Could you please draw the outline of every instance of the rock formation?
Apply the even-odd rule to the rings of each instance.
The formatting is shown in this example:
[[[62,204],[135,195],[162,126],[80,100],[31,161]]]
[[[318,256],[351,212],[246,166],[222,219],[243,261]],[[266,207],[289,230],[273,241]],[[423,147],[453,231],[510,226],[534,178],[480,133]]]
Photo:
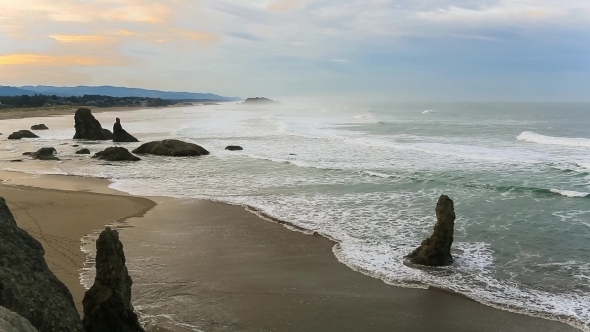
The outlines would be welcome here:
[[[31,154],[31,155],[34,159],[45,160],[58,160],[60,159],[54,155],[58,153],[57,152],[56,149],[52,147],[45,147],[47,148],[42,148],[38,150],[38,151]]]
[[[244,149],[240,146],[228,146],[224,149],[226,150],[233,151],[240,151]]]
[[[430,266],[444,266],[451,265],[453,261],[451,253],[451,247],[453,239],[455,215],[453,202],[447,195],[441,195],[438,201],[436,208],[437,223],[435,224],[433,234],[422,242],[420,246],[407,256],[414,264]]]
[[[170,140],[157,141],[146,143],[132,151],[138,154],[150,154],[162,156],[167,156],[182,157],[195,156],[208,155],[209,153],[207,150],[198,145],[177,140],[169,139]]]
[[[38,330],[33,327],[28,320],[17,314],[3,307],[0,307],[0,331],[7,332],[38,332]]]
[[[78,151],[76,151],[76,154],[90,154],[90,153],[89,149],[85,148],[82,149]]]
[[[139,142],[136,138],[123,129],[119,118],[116,118],[116,122],[113,127],[113,142]]]
[[[75,128],[76,132],[74,137],[74,139],[95,140],[108,140],[112,139],[112,134],[107,130],[103,129],[100,123],[92,114],[90,109],[86,108],[79,108],[75,114]]]
[[[113,134],[110,130],[106,129],[102,129],[102,131],[105,138],[106,136],[106,140],[112,140],[113,138]]]
[[[20,130],[9,135],[8,139],[21,140],[19,139],[26,138],[38,138],[40,137],[28,130]]]
[[[31,130],[48,130],[49,128],[44,124],[36,124],[38,125],[33,125],[31,128]]]
[[[65,285],[50,271],[44,259],[44,250],[41,244],[25,231],[17,227],[15,220],[4,199],[0,197],[0,305],[16,313],[25,318],[40,332],[82,332],[83,328],[72,297]]]
[[[86,332],[128,332],[145,331],[140,325],[131,303],[131,292],[132,280],[125,265],[126,262],[122,244],[118,236],[118,232],[107,227],[100,235],[96,243],[96,277],[93,285],[86,293],[83,300],[84,313],[83,324]]]
[[[97,158],[102,160],[113,161],[137,161],[142,160],[136,156],[132,154],[126,149],[122,147],[110,147],[102,151],[97,153],[91,158]]]

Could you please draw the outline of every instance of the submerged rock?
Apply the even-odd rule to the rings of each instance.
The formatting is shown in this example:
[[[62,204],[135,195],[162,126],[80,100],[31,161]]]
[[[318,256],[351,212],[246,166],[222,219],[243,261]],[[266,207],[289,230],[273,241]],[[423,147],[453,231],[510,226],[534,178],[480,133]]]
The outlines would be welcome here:
[[[226,150],[233,151],[240,151],[244,149],[240,146],[228,146],[224,149]]]
[[[0,331],[7,332],[39,332],[31,324],[30,322],[21,316],[5,308],[0,306]]]
[[[86,332],[126,332],[145,331],[139,323],[131,302],[131,292],[132,280],[125,265],[126,262],[122,244],[118,236],[118,232],[107,227],[100,235],[96,243],[96,277],[93,285],[86,293],[83,300],[84,313],[83,324]]]
[[[50,271],[44,259],[44,250],[41,244],[25,231],[17,227],[16,222],[4,199],[0,197],[0,305],[18,314],[26,319],[40,332],[83,332],[82,325],[72,297],[65,285]]]
[[[76,151],[76,154],[90,154],[90,150],[86,148]]]
[[[34,159],[45,160],[60,160],[59,158],[54,155],[58,153],[57,152],[56,149],[52,147],[45,147],[47,148],[43,148],[39,149],[37,152],[31,154],[31,155]]]
[[[100,123],[92,114],[91,110],[87,108],[79,108],[75,114],[75,128],[76,132],[73,138],[75,139],[94,140],[108,140],[112,139],[112,134],[107,130],[102,128]]]
[[[453,240],[455,215],[453,202],[447,195],[441,195],[438,201],[436,208],[437,223],[435,224],[433,234],[422,242],[420,247],[416,249],[407,257],[415,264],[430,266],[444,266],[451,265],[453,261],[451,253],[451,247]]]
[[[33,125],[31,128],[31,130],[48,130],[49,128],[44,124],[36,124],[38,125]]]
[[[113,141],[116,142],[139,142],[136,138],[123,129],[119,118],[116,118],[116,122],[113,127]]]
[[[136,156],[132,154],[126,149],[122,147],[109,147],[103,151],[96,153],[92,158],[97,158],[102,160],[113,161],[140,161],[141,159]]]
[[[169,139],[167,140],[150,142],[142,145],[133,151],[134,153],[141,154],[149,154],[163,156],[183,157],[207,155],[210,153],[207,150],[198,145],[177,140]]]
[[[16,132],[14,132],[9,135],[8,139],[19,140],[23,138],[38,138],[40,137],[28,130],[20,130]]]

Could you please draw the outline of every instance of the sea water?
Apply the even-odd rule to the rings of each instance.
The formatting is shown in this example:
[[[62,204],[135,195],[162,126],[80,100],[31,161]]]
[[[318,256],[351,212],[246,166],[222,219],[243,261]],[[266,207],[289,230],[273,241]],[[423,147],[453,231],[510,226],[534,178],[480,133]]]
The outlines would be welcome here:
[[[111,166],[95,161],[73,164],[66,161],[55,165],[55,173],[111,178],[113,188],[134,194],[207,199],[250,206],[269,215],[330,237],[340,242],[335,251],[339,260],[352,268],[395,285],[414,287],[437,286],[464,294],[482,303],[516,311],[561,320],[590,332],[590,104],[476,103],[373,104],[369,103],[316,105],[310,104],[270,107],[249,107],[234,105],[203,106],[149,110],[119,114],[126,129],[144,140],[174,138],[197,143],[212,152],[210,156],[195,158],[142,157],[144,161],[131,165]],[[425,270],[411,268],[403,264],[404,258],[430,234],[435,221],[434,207],[441,193],[454,199],[457,216],[453,249],[455,261],[451,267]],[[198,308],[162,298],[163,303],[146,303],[136,298],[139,308],[148,307],[177,326],[197,330]],[[74,129],[48,130],[38,145],[43,146],[54,140],[68,142]],[[133,251],[133,273],[153,273],[140,251]],[[224,151],[226,145],[241,145],[245,150],[238,152]],[[4,144],[2,150],[20,152],[15,144]],[[136,287],[152,287],[151,293],[158,293],[158,284],[143,284]],[[175,315],[180,308],[196,312]],[[116,115],[104,113],[98,119],[109,119]],[[174,273],[164,268],[157,273]]]

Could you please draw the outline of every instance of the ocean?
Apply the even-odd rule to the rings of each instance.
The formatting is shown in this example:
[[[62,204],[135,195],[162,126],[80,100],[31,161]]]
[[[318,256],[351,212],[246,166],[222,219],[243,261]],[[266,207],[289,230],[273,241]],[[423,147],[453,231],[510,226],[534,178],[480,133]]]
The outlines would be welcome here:
[[[57,163],[49,173],[104,177],[112,181],[111,187],[131,194],[205,199],[243,205],[339,241],[334,253],[343,264],[391,284],[406,287],[424,287],[431,285],[458,292],[482,303],[518,312],[564,321],[587,331],[590,327],[590,104],[558,103],[361,103],[287,104],[275,107],[246,107],[233,104],[145,110],[120,114],[106,113],[96,116],[104,123],[111,123],[115,116],[121,117],[126,130],[144,140],[174,138],[197,143],[210,151],[212,155],[196,158],[142,157],[143,161],[131,165],[111,166],[92,160]],[[454,264],[446,268],[416,269],[404,265],[404,257],[429,236],[436,221],[434,210],[438,198],[443,193],[454,199],[457,218],[455,223]],[[159,312],[158,318],[189,330],[198,330],[198,306],[175,302],[147,303],[136,297],[136,308]],[[174,274],[165,267],[154,270],[149,257],[142,257],[142,250],[131,250],[127,255],[136,274]],[[42,147],[56,140],[67,142],[74,134],[72,129],[49,130],[37,144]],[[157,294],[164,286],[153,282],[137,292]],[[174,256],[182,249],[158,245],[163,256]],[[238,152],[224,151],[226,145],[241,145],[245,150]],[[170,231],[169,236],[191,236],[178,226],[176,232]],[[81,280],[91,284],[93,274],[85,270]],[[27,172],[49,172],[33,165]],[[13,144],[2,149],[21,153]],[[175,315],[175,307],[185,310],[182,315]],[[131,234],[135,231],[132,226],[121,231]],[[59,154],[62,159],[78,157]]]

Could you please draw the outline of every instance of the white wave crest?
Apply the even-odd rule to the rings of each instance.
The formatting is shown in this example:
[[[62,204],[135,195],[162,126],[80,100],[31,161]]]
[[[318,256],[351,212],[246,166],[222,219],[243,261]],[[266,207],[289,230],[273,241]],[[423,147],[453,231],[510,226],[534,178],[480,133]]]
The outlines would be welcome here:
[[[554,193],[559,194],[563,196],[570,197],[586,197],[590,196],[590,193],[574,191],[573,191],[554,189],[549,190]]]
[[[553,145],[569,146],[578,147],[590,147],[590,139],[586,138],[579,138],[557,137],[547,136],[539,134],[530,131],[526,131],[517,136],[517,140],[532,142],[540,144]]]

